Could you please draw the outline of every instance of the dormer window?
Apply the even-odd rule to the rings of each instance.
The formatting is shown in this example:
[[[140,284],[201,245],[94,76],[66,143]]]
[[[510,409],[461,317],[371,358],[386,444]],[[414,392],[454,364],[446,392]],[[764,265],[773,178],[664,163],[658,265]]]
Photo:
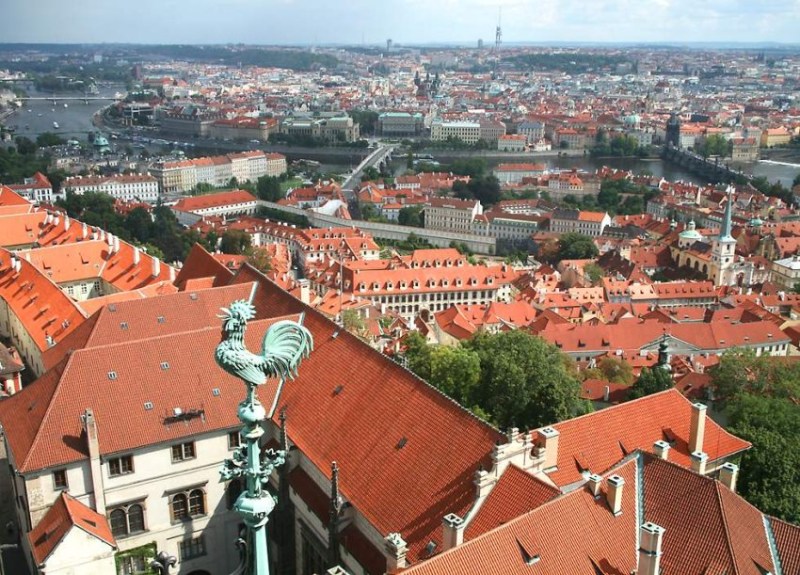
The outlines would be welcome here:
[[[403,281],[401,281],[399,285],[400,289],[406,289],[407,287],[407,282]]]
[[[489,285],[493,285],[494,281],[494,278],[490,276],[490,277],[487,278],[487,284]]]
[[[387,286],[386,286],[388,290],[390,290],[394,289],[393,283],[391,282],[387,282]]]
[[[359,285],[359,290],[362,291],[366,291],[366,283],[362,282]]]
[[[414,280],[413,285],[414,289],[419,288],[419,284],[418,280]]]
[[[380,283],[378,282],[374,282],[373,285],[373,289],[376,290],[380,289]]]
[[[442,282],[442,286],[444,287],[448,287],[449,285],[449,281],[447,279],[443,279]]]

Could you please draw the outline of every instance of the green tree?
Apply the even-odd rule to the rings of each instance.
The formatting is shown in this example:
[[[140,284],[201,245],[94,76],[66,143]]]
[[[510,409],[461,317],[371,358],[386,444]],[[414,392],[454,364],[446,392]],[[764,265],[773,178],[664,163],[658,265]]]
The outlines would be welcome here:
[[[272,270],[272,260],[269,252],[264,248],[254,248],[250,250],[247,260],[252,266],[263,273],[268,272]]]
[[[627,385],[631,385],[634,380],[633,370],[629,363],[623,360],[612,357],[606,357],[599,362],[598,367],[599,370],[607,381]]]
[[[251,248],[251,238],[247,233],[241,230],[227,230],[221,235],[220,250],[222,253],[234,255],[243,255],[249,252]]]
[[[439,345],[433,348],[430,355],[430,375],[429,382],[441,391],[461,404],[467,407],[471,406],[475,398],[475,390],[481,377],[480,360],[478,354],[461,346],[451,347]]]
[[[518,330],[494,334],[480,333],[464,344],[465,349],[476,352],[480,360],[481,372],[480,386],[476,387],[471,403],[477,405],[491,415],[491,420],[501,427],[518,426],[522,428],[533,428],[557,422],[583,412],[585,408],[580,398],[580,383],[568,369],[568,363],[558,348],[542,339]]]
[[[424,213],[422,207],[418,206],[408,206],[400,209],[398,217],[398,223],[401,225],[417,227],[424,227]]]
[[[410,333],[405,337],[404,342],[406,349],[404,356],[406,360],[407,367],[419,377],[427,381],[430,380],[431,371],[430,367],[431,363],[431,346],[428,345],[424,337],[419,332],[415,331]]]
[[[652,369],[643,368],[638,378],[631,388],[628,395],[629,399],[635,399],[672,388],[674,384],[670,372],[662,368],[657,367]]]
[[[729,431],[734,434],[752,443],[752,448],[743,454],[738,489],[745,498],[764,512],[791,522],[800,522],[800,406],[786,400],[743,392],[730,402],[726,410],[729,420]]]
[[[347,331],[363,339],[366,335],[366,325],[363,317],[355,310],[349,309],[351,310],[343,310],[341,314],[342,324]]]
[[[57,135],[50,132],[45,132],[38,135],[36,139],[36,144],[39,148],[54,146],[63,145],[67,142],[65,140]]]
[[[281,183],[279,178],[265,175],[258,178],[256,187],[257,195],[262,200],[273,202],[277,202],[284,197],[281,187]]]
[[[717,398],[724,401],[732,399],[744,392],[757,388],[764,388],[764,383],[762,375],[765,371],[765,358],[757,357],[754,351],[749,349],[736,348],[727,350],[720,358],[720,362],[711,372],[711,384]]]
[[[591,259],[598,255],[598,249],[591,237],[582,234],[570,232],[560,236],[558,242],[558,252],[557,256],[559,260],[582,259]]]
[[[153,234],[153,221],[148,211],[142,207],[137,207],[130,211],[125,218],[124,225],[130,234],[132,238],[140,242],[145,243],[149,242]]]
[[[592,262],[585,265],[584,268],[584,273],[586,277],[590,280],[593,285],[595,285],[599,283],[605,274],[605,270],[597,264]]]
[[[361,178],[362,182],[368,181],[372,181],[376,180],[380,178],[380,172],[373,166],[369,166],[364,169]]]
[[[28,138],[23,136],[20,136],[15,138],[14,142],[18,153],[24,155],[31,155],[35,153],[37,149],[36,144]]]
[[[696,152],[705,158],[712,156],[726,157],[730,155],[732,148],[732,142],[721,135],[717,134],[713,134],[703,139],[700,144],[696,147]]]

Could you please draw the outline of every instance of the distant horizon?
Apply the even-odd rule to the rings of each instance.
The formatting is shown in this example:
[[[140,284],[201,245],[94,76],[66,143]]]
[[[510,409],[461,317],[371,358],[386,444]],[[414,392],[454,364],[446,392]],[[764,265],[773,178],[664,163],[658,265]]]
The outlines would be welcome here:
[[[800,41],[791,42],[775,41],[727,41],[723,40],[713,41],[596,41],[561,40],[555,41],[520,41],[503,42],[501,48],[547,47],[567,48],[572,47],[632,47],[705,48],[712,47],[724,49],[741,48],[800,48]],[[243,46],[261,48],[364,48],[386,49],[386,42],[367,42],[363,43],[333,41],[322,43],[296,42],[270,43],[258,43],[235,41],[223,42],[121,42],[117,41],[79,42],[33,42],[20,41],[18,42],[0,42],[0,47],[35,46],[115,47],[196,46],[230,47]],[[441,41],[393,42],[393,49],[406,48],[450,48],[477,49],[477,40],[471,44],[463,41]],[[484,42],[483,51],[494,51],[494,44]]]
[[[135,3],[117,3],[106,0],[6,0],[0,25],[0,38],[12,43],[94,44],[106,43],[139,44],[225,44],[321,46],[326,45],[384,45],[388,38],[407,46],[439,44],[473,46],[482,38],[486,47],[494,45],[496,29],[500,25],[504,44],[657,44],[722,43],[797,44],[800,25],[800,0],[600,0],[589,2],[572,0],[382,0],[379,4],[369,0],[243,0],[140,0]]]

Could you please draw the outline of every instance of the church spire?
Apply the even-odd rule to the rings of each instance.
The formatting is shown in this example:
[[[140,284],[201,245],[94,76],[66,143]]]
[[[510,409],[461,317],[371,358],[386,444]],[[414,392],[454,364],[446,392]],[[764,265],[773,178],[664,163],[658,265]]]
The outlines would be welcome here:
[[[730,186],[726,189],[727,199],[722,227],[720,228],[719,241],[735,241],[731,234],[732,230],[732,218],[733,188],[734,187]]]
[[[343,505],[343,500],[339,492],[339,468],[335,460],[331,466],[331,479],[330,508],[328,528],[328,567],[331,568],[339,565],[341,561],[339,545],[339,535],[338,530],[340,517]]]

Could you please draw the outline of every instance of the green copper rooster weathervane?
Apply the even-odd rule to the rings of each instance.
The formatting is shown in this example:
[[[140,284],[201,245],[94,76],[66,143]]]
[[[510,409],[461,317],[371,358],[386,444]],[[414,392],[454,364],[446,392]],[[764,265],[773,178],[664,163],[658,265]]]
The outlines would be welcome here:
[[[223,337],[215,352],[215,360],[222,369],[244,381],[247,388],[246,398],[238,405],[238,417],[243,425],[241,433],[244,443],[234,451],[232,458],[225,461],[220,472],[223,481],[244,478],[246,487],[233,507],[242,516],[247,529],[247,538],[238,542],[243,552],[242,563],[235,573],[245,575],[269,575],[269,568],[267,550],[266,527],[268,516],[275,506],[275,501],[265,487],[274,468],[283,464],[286,458],[285,451],[268,449],[262,462],[259,440],[264,433],[262,423],[273,416],[284,382],[295,377],[301,360],[308,356],[313,347],[313,339],[309,330],[302,325],[303,315],[298,322],[287,320],[278,321],[269,327],[264,336],[261,353],[256,355],[245,348],[244,335],[248,320],[255,318],[255,308],[245,300],[237,300],[221,312]],[[271,377],[279,381],[269,412],[264,408],[257,396],[257,388],[265,384]]]

